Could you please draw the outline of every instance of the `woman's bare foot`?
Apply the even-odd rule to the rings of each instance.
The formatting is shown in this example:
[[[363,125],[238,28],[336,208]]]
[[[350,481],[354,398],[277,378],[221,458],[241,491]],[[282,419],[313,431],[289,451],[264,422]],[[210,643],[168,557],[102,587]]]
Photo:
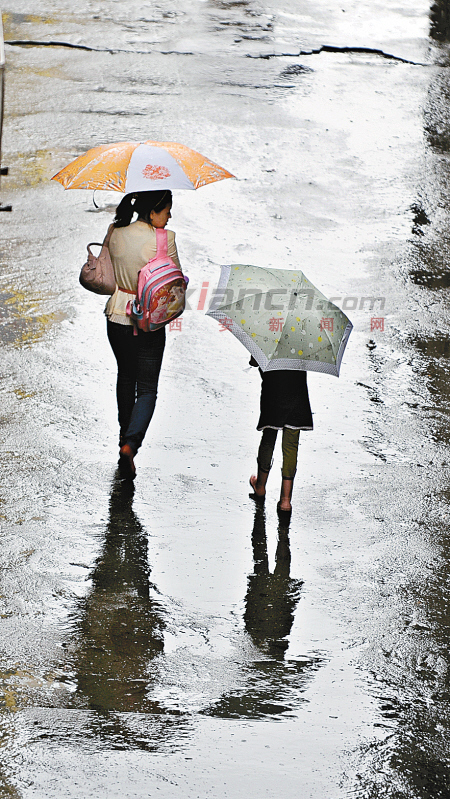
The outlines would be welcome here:
[[[258,483],[258,479],[256,475],[251,475],[249,482],[251,487],[254,493],[257,497],[261,498],[265,497],[265,486]]]

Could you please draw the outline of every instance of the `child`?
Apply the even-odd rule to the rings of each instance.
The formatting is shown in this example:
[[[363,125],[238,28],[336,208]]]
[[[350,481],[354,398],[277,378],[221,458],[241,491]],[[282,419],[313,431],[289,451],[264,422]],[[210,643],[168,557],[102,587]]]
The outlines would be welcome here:
[[[253,496],[261,499],[265,497],[265,487],[272,464],[272,458],[278,430],[283,430],[282,443],[283,462],[280,499],[277,505],[277,511],[290,513],[292,509],[291,500],[294,480],[296,472],[299,436],[300,430],[313,430],[313,425],[305,371],[297,370],[274,370],[262,373],[262,381],[260,405],[261,410],[257,429],[263,431],[257,457],[258,473],[250,477],[250,484],[253,490]],[[252,356],[250,363],[253,367],[258,365]]]

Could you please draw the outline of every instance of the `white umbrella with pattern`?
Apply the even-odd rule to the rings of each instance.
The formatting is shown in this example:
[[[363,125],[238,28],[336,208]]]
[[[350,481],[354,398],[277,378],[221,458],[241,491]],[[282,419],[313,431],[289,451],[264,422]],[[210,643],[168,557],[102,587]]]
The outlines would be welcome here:
[[[242,342],[258,363],[263,372],[290,369],[321,372],[338,377],[342,358],[352,327],[350,320],[337,306],[330,302],[306,277],[301,270],[270,269],[249,265],[235,264],[222,267],[219,283],[206,314],[216,319]]]

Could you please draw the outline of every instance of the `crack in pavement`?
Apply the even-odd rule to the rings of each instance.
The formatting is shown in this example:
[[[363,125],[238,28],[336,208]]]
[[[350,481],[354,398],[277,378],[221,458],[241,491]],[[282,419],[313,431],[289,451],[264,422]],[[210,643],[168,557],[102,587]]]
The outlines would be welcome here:
[[[46,41],[24,40],[8,40],[4,42],[5,45],[31,47],[62,47],[93,52],[104,52],[112,54],[121,53],[151,55],[156,51],[149,51],[151,50],[142,51],[119,49],[97,48],[84,45],[58,41]],[[191,55],[195,54],[192,52],[168,51],[159,51],[163,55],[168,54]]]
[[[345,46],[321,45],[320,47],[306,50],[301,50],[295,53],[283,53],[261,54],[256,55],[248,54],[244,57],[258,59],[267,59],[281,57],[296,57],[320,54],[324,52],[337,53],[359,53],[376,55],[386,59],[417,66],[421,66],[426,67],[431,65],[421,62],[416,62],[406,58],[385,52],[381,49],[361,46]],[[40,47],[63,47],[87,51],[96,52],[144,54],[152,54],[153,51],[143,51],[100,48],[96,48],[85,45],[56,41],[13,40],[5,41],[5,45],[17,46]],[[193,52],[172,51],[159,51],[164,54],[194,55]]]
[[[45,47],[63,47],[96,52],[107,52],[111,53],[118,52],[117,50],[90,47],[85,45],[75,44],[66,42],[50,41],[18,40],[6,40],[3,44],[14,46]]]
[[[295,57],[320,54],[324,52],[339,53],[361,53],[377,55],[383,58],[413,65],[422,66],[428,66],[430,65],[422,62],[416,62],[406,58],[385,52],[380,49],[361,46],[347,46],[321,45],[320,47],[306,50],[301,50],[295,53],[280,53],[252,55],[248,53],[247,57],[252,58],[267,59],[277,57]]]

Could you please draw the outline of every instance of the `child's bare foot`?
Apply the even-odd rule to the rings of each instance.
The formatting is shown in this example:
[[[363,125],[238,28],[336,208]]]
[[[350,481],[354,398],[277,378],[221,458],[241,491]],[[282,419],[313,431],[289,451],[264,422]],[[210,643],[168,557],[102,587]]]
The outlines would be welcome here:
[[[277,505],[277,510],[282,513],[290,513],[292,510],[291,500],[294,480],[282,477],[282,481],[280,499]]]
[[[250,478],[249,482],[251,487],[252,488],[254,493],[257,497],[261,498],[265,497],[265,488],[259,484],[258,483],[258,479],[256,475],[252,475]]]

